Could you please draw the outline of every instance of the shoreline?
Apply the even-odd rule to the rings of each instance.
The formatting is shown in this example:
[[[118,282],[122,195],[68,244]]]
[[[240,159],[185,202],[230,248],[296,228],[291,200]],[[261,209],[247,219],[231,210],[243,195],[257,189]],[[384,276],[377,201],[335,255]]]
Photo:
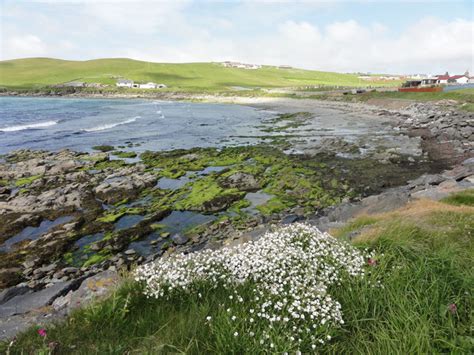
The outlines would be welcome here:
[[[49,294],[47,316],[54,319],[61,318],[75,307],[72,301],[83,288],[81,284],[109,279],[115,280],[106,288],[116,285],[119,270],[152,261],[156,258],[178,252],[192,252],[207,248],[218,248],[224,245],[236,245],[256,239],[272,226],[304,221],[325,230],[341,226],[357,215],[392,210],[418,198],[437,200],[453,192],[474,188],[474,115],[427,104],[412,104],[400,110],[388,110],[361,104],[322,101],[309,99],[269,98],[237,98],[222,98],[219,103],[234,103],[282,113],[313,112],[324,108],[357,115],[366,115],[369,120],[383,120],[401,135],[420,137],[423,148],[437,165],[433,174],[422,170],[423,161],[411,161],[402,155],[389,154],[380,161],[362,160],[346,161],[320,155],[295,157],[274,154],[275,149],[254,147],[227,148],[220,152],[212,148],[152,152],[140,162],[129,165],[110,159],[109,153],[81,153],[65,150],[54,153],[23,150],[5,155],[8,161],[0,162],[0,179],[8,179],[7,186],[0,185],[0,215],[8,220],[7,236],[19,235],[26,228],[40,228],[45,221],[53,225],[36,239],[20,241],[16,247],[18,252],[4,254],[8,263],[0,266],[1,285],[0,308],[24,298],[32,300],[45,293]],[[162,228],[163,222],[184,211],[195,213],[184,217],[217,214],[231,209],[239,214],[250,206],[240,202],[248,193],[267,198],[262,192],[275,196],[264,204],[267,215],[252,216],[249,220],[217,219],[209,221],[187,232],[174,233]],[[0,339],[12,336],[29,325],[39,322],[35,305],[26,305],[22,311],[6,309],[6,317],[0,316]],[[158,235],[151,246],[154,251],[149,256],[143,257],[130,245],[147,239],[149,235]],[[182,180],[191,184],[189,192],[183,185],[175,191],[156,189],[158,181],[164,178],[174,182]],[[78,265],[74,262],[79,247],[75,244],[85,238],[92,241]],[[248,169],[245,164],[248,157],[264,163]],[[126,229],[116,229],[122,217],[128,217]],[[284,206],[286,196],[292,196],[296,204]],[[225,161],[224,169],[215,170],[215,161]],[[190,170],[198,177],[197,182],[188,180]],[[344,148],[336,144],[332,154]],[[200,174],[210,168],[210,176]],[[373,190],[366,190],[363,185],[372,186]],[[321,176],[313,176],[318,170]]]

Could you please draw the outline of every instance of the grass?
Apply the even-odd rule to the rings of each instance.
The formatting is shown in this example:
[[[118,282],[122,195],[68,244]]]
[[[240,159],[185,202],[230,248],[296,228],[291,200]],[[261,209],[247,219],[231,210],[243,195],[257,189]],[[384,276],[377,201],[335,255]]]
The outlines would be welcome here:
[[[418,93],[414,92],[400,92],[396,91],[392,92],[368,92],[363,94],[359,94],[354,96],[350,95],[349,98],[355,97],[362,101],[367,101],[370,99],[384,98],[389,99],[400,99],[420,101],[454,100],[467,104],[464,106],[467,111],[474,102],[474,89],[465,89],[446,92],[422,92]]]
[[[473,316],[474,256],[473,238],[474,224],[471,190],[454,195],[442,202],[418,201],[393,212],[370,216],[361,216],[342,228],[332,232],[341,239],[358,233],[353,245],[375,250],[379,256],[365,279],[345,284],[330,291],[341,303],[345,325],[333,331],[332,340],[316,349],[321,353],[356,353],[379,354],[408,353],[474,353],[474,338],[472,332]],[[169,301],[146,298],[141,292],[141,286],[133,282],[127,282],[106,300],[75,312],[64,322],[47,327],[48,337],[44,341],[33,328],[19,336],[10,350],[12,354],[33,353],[49,342],[57,342],[57,353],[93,354],[188,353],[192,354],[211,353],[267,353],[272,351],[247,337],[235,337],[234,333],[239,327],[238,318],[248,315],[248,306],[229,299],[229,291],[201,285],[201,298],[190,294],[178,294]],[[237,322],[230,324],[225,313],[228,306],[235,310]],[[239,294],[245,295],[252,285],[245,285],[238,289]],[[278,344],[278,329],[273,334],[276,347],[284,348],[285,344]],[[213,328],[205,322],[208,316],[212,317]],[[8,343],[0,344],[0,351],[6,351]],[[297,349],[286,349],[291,353]],[[384,287],[376,287],[378,282]],[[453,303],[457,309],[450,308]]]
[[[240,86],[252,89],[262,87],[266,88],[283,87],[294,87],[312,85],[347,86],[364,86],[355,74],[346,74],[298,69],[279,69],[275,67],[265,66],[257,70],[249,70],[224,67],[218,63],[186,63],[182,64],[156,63],[120,58],[83,61],[71,61],[48,58],[30,58],[0,61],[0,86],[12,89],[31,89],[73,81],[79,81],[99,83],[115,86],[117,78],[127,78],[139,82],[151,81],[166,84],[171,91],[213,91],[230,90],[234,87]],[[386,83],[379,83],[384,86],[391,85]]]

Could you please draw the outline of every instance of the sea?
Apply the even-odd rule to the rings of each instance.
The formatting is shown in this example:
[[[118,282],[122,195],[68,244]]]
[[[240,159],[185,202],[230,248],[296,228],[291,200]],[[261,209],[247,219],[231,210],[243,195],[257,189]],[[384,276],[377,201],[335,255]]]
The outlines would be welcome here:
[[[98,145],[135,145],[134,151],[185,149],[195,147],[216,147],[251,144],[258,143],[262,133],[258,126],[268,118],[274,117],[276,113],[239,105],[158,101],[130,99],[108,99],[0,97],[0,154],[24,148],[54,151],[66,148],[78,151],[91,151],[91,147]]]

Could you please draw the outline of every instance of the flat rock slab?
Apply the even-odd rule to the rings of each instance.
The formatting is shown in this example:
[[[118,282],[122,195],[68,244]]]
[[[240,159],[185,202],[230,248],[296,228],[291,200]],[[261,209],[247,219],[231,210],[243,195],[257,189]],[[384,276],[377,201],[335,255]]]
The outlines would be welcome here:
[[[21,332],[25,331],[30,327],[34,325],[39,325],[39,323],[35,317],[25,317],[22,315],[18,315],[10,317],[4,319],[0,319],[0,341],[2,341],[13,338],[17,334]]]
[[[93,300],[103,297],[109,294],[114,287],[118,284],[120,278],[116,271],[106,270],[84,280],[76,291],[69,293],[66,297],[70,297],[68,306],[69,310],[73,309],[88,303]]]
[[[0,306],[0,318],[4,318],[20,314],[24,314],[51,305],[55,299],[70,290],[73,285],[73,281],[67,281],[58,283],[50,287],[37,292],[20,295],[12,298]]]

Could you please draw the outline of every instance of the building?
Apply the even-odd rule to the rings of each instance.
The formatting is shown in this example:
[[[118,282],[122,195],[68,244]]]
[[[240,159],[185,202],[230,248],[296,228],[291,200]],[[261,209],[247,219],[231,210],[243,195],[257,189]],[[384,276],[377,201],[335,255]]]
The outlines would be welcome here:
[[[443,75],[437,75],[436,77],[439,81],[440,84],[447,84],[450,77],[448,73],[447,73]]]
[[[238,62],[226,61],[221,64],[225,67],[232,68],[246,69],[251,70],[260,69],[261,67],[261,65],[255,64],[250,64]]]
[[[438,79],[440,84],[461,84],[461,85],[469,83],[471,79],[467,70],[464,74],[460,75],[456,75],[450,76],[448,72],[447,72],[443,75],[437,75],[436,78]]]
[[[147,82],[149,83],[139,84],[139,88],[142,89],[158,89],[164,88],[168,87],[164,84],[159,84],[151,82]]]
[[[465,84],[467,84],[468,83],[470,78],[466,75],[454,75],[449,78],[448,83]]]
[[[132,88],[134,84],[135,83],[131,80],[125,79],[119,79],[118,81],[117,79],[116,86],[119,87],[125,87]]]

